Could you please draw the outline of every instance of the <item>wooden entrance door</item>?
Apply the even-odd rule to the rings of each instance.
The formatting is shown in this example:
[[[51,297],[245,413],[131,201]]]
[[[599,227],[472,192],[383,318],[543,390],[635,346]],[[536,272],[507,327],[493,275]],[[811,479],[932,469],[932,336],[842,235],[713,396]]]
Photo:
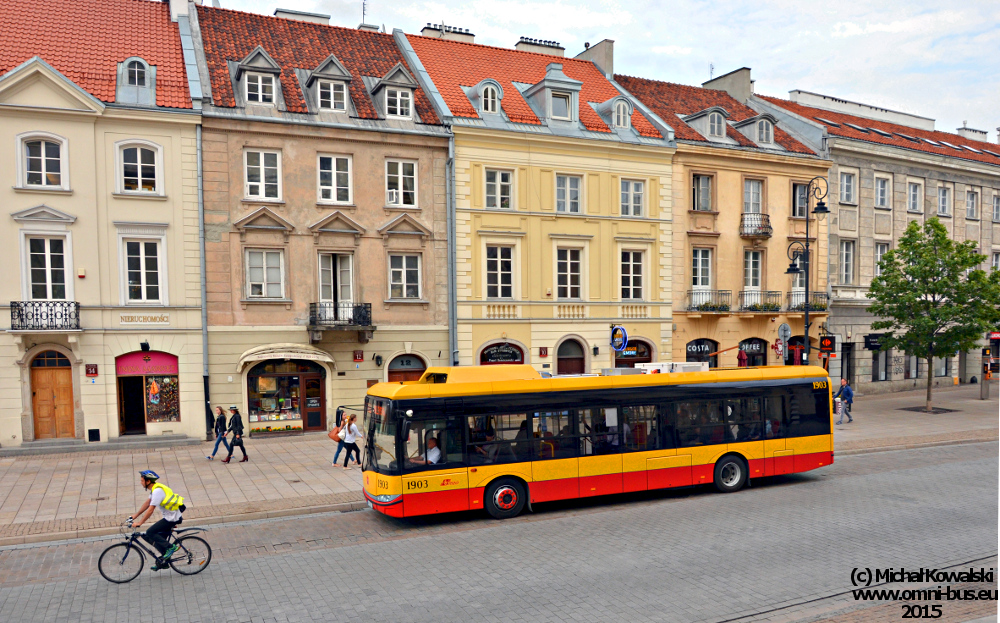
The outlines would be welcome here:
[[[64,367],[32,367],[31,372],[32,402],[34,421],[34,439],[69,438],[75,437],[72,379],[72,369]]]

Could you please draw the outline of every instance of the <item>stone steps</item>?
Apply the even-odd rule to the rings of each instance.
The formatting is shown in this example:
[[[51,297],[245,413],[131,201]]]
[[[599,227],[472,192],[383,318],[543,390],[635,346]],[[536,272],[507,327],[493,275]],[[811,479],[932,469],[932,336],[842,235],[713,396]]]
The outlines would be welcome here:
[[[113,438],[106,442],[95,442],[91,443],[78,439],[56,439],[38,440],[11,447],[0,447],[0,457],[7,457],[88,452],[158,449],[203,444],[203,439],[193,438],[178,434],[156,436],[130,435]]]

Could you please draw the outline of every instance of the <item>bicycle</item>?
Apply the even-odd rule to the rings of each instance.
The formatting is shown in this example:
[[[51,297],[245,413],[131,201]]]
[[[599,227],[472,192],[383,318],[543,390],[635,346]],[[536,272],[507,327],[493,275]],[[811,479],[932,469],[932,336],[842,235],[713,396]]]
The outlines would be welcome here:
[[[103,551],[98,562],[99,572],[108,581],[119,584],[128,583],[137,577],[145,566],[145,553],[156,559],[159,555],[139,540],[142,533],[138,531],[130,531],[133,519],[129,518],[118,529],[125,541],[110,546]],[[207,531],[202,528],[193,527],[172,531],[168,539],[168,543],[176,543],[179,547],[167,563],[171,569],[183,575],[194,575],[204,570],[211,563],[212,553],[210,545],[202,538],[187,533]]]

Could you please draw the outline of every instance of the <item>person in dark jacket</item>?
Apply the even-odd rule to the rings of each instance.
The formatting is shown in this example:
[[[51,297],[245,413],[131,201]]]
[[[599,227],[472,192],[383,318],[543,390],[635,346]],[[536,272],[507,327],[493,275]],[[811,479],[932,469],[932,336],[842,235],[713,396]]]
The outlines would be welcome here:
[[[216,435],[216,439],[214,448],[212,454],[205,458],[212,461],[218,450],[220,443],[224,444],[228,453],[232,451],[227,439],[227,424],[223,409],[220,405],[215,408],[216,418],[214,426],[214,431]]]
[[[245,449],[243,438],[243,433],[244,429],[242,419],[237,407],[234,405],[230,407],[231,416],[229,424],[228,431],[234,433],[234,437],[230,448],[229,455],[222,462],[229,464],[236,446],[240,447],[243,457],[240,462],[245,462],[249,460]]]
[[[841,386],[837,393],[835,394],[834,399],[844,396],[842,398],[844,405],[841,411],[840,419],[835,423],[839,425],[843,423],[843,415],[846,414],[848,418],[848,422],[854,422],[850,412],[853,404],[853,391],[847,379],[843,378],[841,381]]]

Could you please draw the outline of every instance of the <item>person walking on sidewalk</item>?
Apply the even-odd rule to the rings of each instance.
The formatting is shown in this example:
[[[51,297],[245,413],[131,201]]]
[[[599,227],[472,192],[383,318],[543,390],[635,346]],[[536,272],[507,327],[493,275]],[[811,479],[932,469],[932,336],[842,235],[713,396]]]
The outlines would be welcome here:
[[[853,402],[853,391],[846,378],[842,378],[840,388],[834,397],[835,400],[842,397],[843,407],[840,414],[840,419],[835,423],[838,425],[842,424],[844,414],[847,415],[849,423],[854,421],[850,412]]]
[[[220,443],[223,443],[228,453],[232,451],[227,439],[227,424],[223,409],[220,405],[215,408],[216,418],[214,426],[214,431],[216,435],[216,439],[214,448],[212,454],[205,458],[212,461],[218,450]]]
[[[153,513],[156,508],[160,509],[162,518],[154,524],[143,534],[143,538],[155,548],[161,555],[156,560],[152,570],[156,571],[168,568],[168,560],[179,549],[176,543],[169,545],[167,540],[174,528],[182,522],[182,512],[186,510],[184,503],[184,498],[178,495],[165,485],[158,483],[159,477],[156,473],[150,470],[144,470],[139,473],[143,488],[150,491],[150,496],[134,515],[135,523],[131,524],[133,528],[139,528]]]
[[[227,464],[230,462],[236,446],[240,447],[243,457],[240,462],[245,462],[249,460],[243,441],[243,435],[244,429],[241,415],[238,410],[237,406],[233,405],[230,408],[231,416],[227,432],[234,432],[234,437],[228,455],[222,462]]]
[[[346,422],[345,420],[344,411],[341,407],[336,410],[336,418],[335,427],[331,430],[330,437],[338,442],[334,458],[331,464],[335,466],[339,462],[339,457],[345,446],[344,441],[339,434],[342,427]]]
[[[360,465],[360,450],[356,442],[358,438],[363,438],[355,423],[357,416],[353,414],[347,417],[343,426],[344,432],[344,446],[347,451],[345,456],[344,469],[349,469],[349,462],[353,451],[356,455],[355,465]]]

